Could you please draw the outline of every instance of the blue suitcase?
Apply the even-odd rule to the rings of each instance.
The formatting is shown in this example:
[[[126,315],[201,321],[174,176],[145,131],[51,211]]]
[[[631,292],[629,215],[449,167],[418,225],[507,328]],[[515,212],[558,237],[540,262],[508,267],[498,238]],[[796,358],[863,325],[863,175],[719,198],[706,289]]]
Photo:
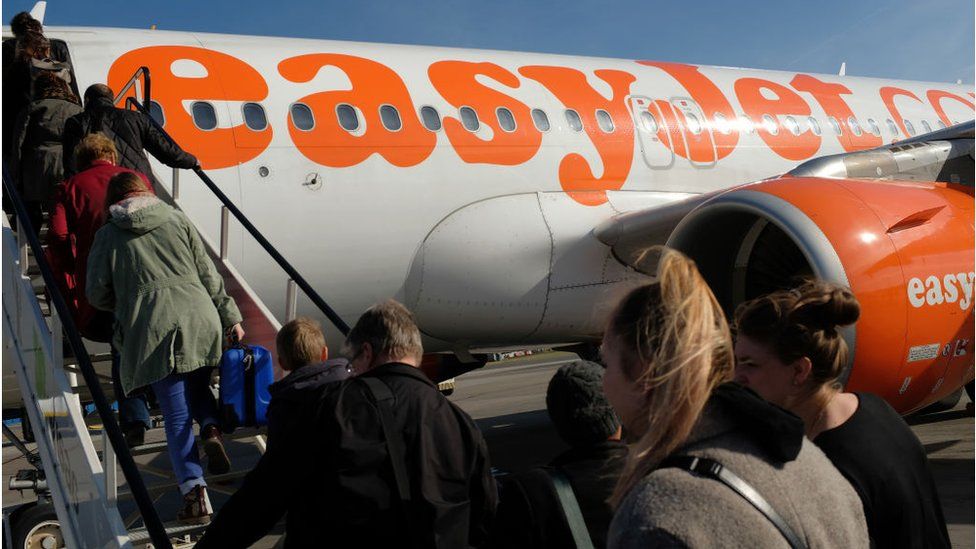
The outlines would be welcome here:
[[[266,425],[266,412],[270,401],[269,386],[275,381],[271,353],[265,347],[237,344],[223,352],[220,364],[220,379],[219,398],[222,427],[224,432],[231,433],[238,427],[249,427]]]

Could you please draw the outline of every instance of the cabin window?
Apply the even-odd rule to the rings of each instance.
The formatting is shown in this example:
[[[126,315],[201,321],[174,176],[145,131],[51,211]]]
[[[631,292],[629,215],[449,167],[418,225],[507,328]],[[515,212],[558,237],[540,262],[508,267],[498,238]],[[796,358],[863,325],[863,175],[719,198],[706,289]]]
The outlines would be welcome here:
[[[499,125],[503,131],[512,132],[516,130],[516,123],[513,115],[510,110],[504,107],[500,107],[495,110]]]
[[[784,121],[784,124],[789,130],[793,135],[799,135],[801,132],[799,124],[795,118],[791,116],[787,116]]]
[[[921,120],[921,124],[925,133],[929,133],[933,130],[932,129],[930,125],[926,120]]]
[[[913,136],[917,133],[913,125],[909,120],[905,119],[903,120],[904,124],[904,125],[907,130],[909,136]]]
[[[689,112],[684,112],[680,113],[684,116],[688,129],[695,135],[701,134],[702,128],[702,124],[698,117],[694,114]]]
[[[460,108],[459,112],[463,126],[470,132],[476,132],[480,127],[480,122],[476,112],[473,108],[465,106]]]
[[[581,119],[579,115],[576,111],[568,108],[565,112],[565,117],[567,122],[572,130],[576,132],[579,132],[583,130],[583,124]]]
[[[215,109],[210,103],[197,101],[191,105],[192,118],[195,124],[199,129],[207,131],[214,130],[217,126],[217,121]]]
[[[898,134],[898,128],[894,121],[890,119],[886,119],[886,124],[891,134],[897,136]]]
[[[751,134],[755,132],[755,127],[751,119],[746,115],[741,115],[739,118],[739,122],[741,130],[747,133]]]
[[[336,108],[337,119],[341,127],[346,131],[353,132],[359,129],[360,123],[358,114],[355,108],[347,104],[339,104]]]
[[[257,103],[244,103],[242,106],[242,113],[245,124],[248,128],[254,131],[262,131],[267,128],[267,120],[265,112],[262,106]]]
[[[842,129],[840,124],[837,119],[831,116],[832,117],[828,117],[828,121],[835,134],[839,136],[842,135]]]
[[[644,111],[640,113],[641,125],[644,130],[649,133],[654,134],[658,133],[658,124],[654,116],[650,112]]]
[[[868,118],[867,121],[870,128],[871,133],[877,136],[881,136],[881,130],[877,122],[873,118]]]
[[[726,116],[721,113],[716,113],[713,114],[713,119],[715,127],[718,131],[725,135],[729,135],[731,132],[731,126]]]
[[[769,114],[762,115],[762,124],[764,128],[769,134],[774,135],[778,135],[778,126],[776,122],[773,117]]]
[[[532,109],[531,113],[535,126],[538,130],[542,132],[546,132],[550,130],[551,126],[547,114],[543,110],[539,109]]]
[[[810,116],[807,120],[808,125],[813,134],[820,136],[821,134],[821,128],[819,123],[814,117]]]
[[[149,108],[150,116],[161,126],[165,126],[165,118],[163,110],[161,105],[155,101],[151,100],[149,103]]]
[[[856,118],[854,117],[848,117],[848,124],[851,129],[852,133],[856,136],[860,136],[863,132]]]
[[[422,121],[425,128],[433,132],[439,131],[442,126],[440,117],[438,112],[434,107],[428,106],[423,106],[420,111]]]
[[[612,133],[615,128],[611,115],[607,111],[599,108],[596,112],[596,118],[599,126],[602,131],[606,133]]]
[[[396,108],[390,105],[382,105],[380,109],[381,120],[384,127],[390,131],[398,131],[402,128],[402,124],[400,116]]]
[[[306,105],[302,103],[294,103],[290,109],[290,115],[293,123],[297,129],[304,131],[311,131],[314,127],[314,117],[310,108]]]

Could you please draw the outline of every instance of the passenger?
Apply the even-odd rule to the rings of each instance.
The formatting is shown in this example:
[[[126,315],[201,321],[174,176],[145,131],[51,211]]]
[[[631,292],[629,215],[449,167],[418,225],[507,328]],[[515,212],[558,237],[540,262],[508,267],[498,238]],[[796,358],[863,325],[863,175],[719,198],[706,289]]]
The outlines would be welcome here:
[[[486,446],[472,419],[444,397],[418,368],[423,351],[420,334],[409,311],[398,302],[388,301],[367,309],[347,336],[346,347],[356,377],[325,386],[316,413],[305,419],[290,440],[276,440],[259,464],[263,472],[252,471],[241,490],[225,505],[196,547],[200,549],[247,547],[259,539],[287,512],[285,547],[317,547],[325,544],[337,547],[477,547],[483,545],[496,502],[495,485],[490,473]]]
[[[877,547],[933,548],[950,546],[945,520],[924,448],[904,420],[881,398],[873,394],[844,392],[839,381],[849,357],[848,346],[838,329],[856,322],[860,313],[859,303],[847,288],[821,281],[809,281],[795,290],[777,292],[743,304],[736,313],[736,380],[775,404],[793,412],[803,419],[807,435],[827,456],[854,487],[862,501],[872,542]]]
[[[734,546],[739,547],[784,547],[788,530],[797,539],[794,546],[825,547],[868,547],[868,537],[862,509],[856,493],[818,448],[805,439],[801,420],[732,382],[734,349],[722,310],[692,262],[676,251],[663,251],[656,281],[626,294],[611,317],[604,336],[602,351],[607,368],[603,383],[608,398],[621,419],[631,445],[625,469],[610,501],[617,509],[609,531],[609,548]],[[683,456],[712,459],[752,488],[780,518],[781,530],[744,496],[705,471]]]
[[[89,340],[112,343],[114,317],[111,313],[93,308],[85,297],[86,275],[89,252],[97,231],[105,224],[105,202],[109,180],[119,173],[135,173],[115,165],[117,157],[113,142],[101,133],[95,133],[85,137],[74,152],[77,163],[83,170],[56,188],[49,224],[47,255],[62,293],[71,309],[73,318],[80,333]],[[126,397],[119,380],[119,357],[117,349],[112,346],[112,371],[115,396],[119,404],[119,421],[130,447],[141,444],[146,430],[152,426],[145,395],[141,392],[132,397]],[[136,174],[143,180],[148,188],[148,180],[141,174]]]
[[[66,120],[81,111],[80,103],[65,82],[51,73],[40,74],[36,83],[36,98],[19,115],[15,127],[11,169],[15,176],[19,190],[27,208],[31,224],[36,232],[40,231],[43,214],[53,197],[55,186],[62,182],[62,134]]]
[[[559,435],[571,447],[544,467],[505,477],[501,484],[499,505],[491,545],[500,548],[560,548],[577,546],[568,521],[571,513],[566,510],[555,488],[551,472],[556,472],[567,479],[584,523],[579,530],[587,533],[593,547],[606,547],[606,537],[614,513],[608,502],[626,459],[627,447],[621,440],[620,423],[604,395],[602,386],[604,370],[600,364],[581,360],[562,366],[549,382],[546,398],[548,414]]]
[[[148,151],[158,160],[169,167],[188,169],[198,166],[197,159],[166,138],[152,123],[148,117],[139,112],[114,107],[114,92],[105,84],[95,84],[88,87],[84,95],[85,111],[68,120],[64,134],[64,144],[67,150],[72,150],[85,135],[97,132],[103,132],[114,140],[119,156],[119,165],[147,175],[155,187],[159,184],[152,172],[151,167],[143,149]],[[64,174],[69,177],[78,171],[69,156],[65,156]]]
[[[226,473],[230,466],[217,425],[217,407],[209,388],[210,371],[220,362],[222,332],[241,340],[244,334],[237,306],[225,292],[223,281],[207,254],[199,235],[183,213],[168,206],[150,193],[142,178],[131,172],[117,174],[110,180],[106,198],[108,221],[96,234],[88,262],[86,293],[92,307],[115,312],[115,345],[121,354],[120,377],[126,395],[143,386],[151,386],[164,415],[168,449],[185,504],[176,518],[187,523],[208,523],[211,511],[192,427],[193,419],[197,419],[210,474]]]
[[[301,424],[301,418],[311,416],[314,412],[314,406],[324,385],[347,378],[350,372],[344,359],[328,361],[328,350],[324,336],[318,323],[312,319],[300,317],[284,325],[276,336],[276,350],[279,365],[288,375],[270,386],[271,399],[267,413],[267,440],[270,447],[276,440],[285,440],[294,435],[289,432],[292,427]]]
[[[21,41],[29,32],[40,36],[42,32],[41,24],[27,12],[20,12],[11,20],[10,28],[14,38],[3,41],[2,49],[3,77],[2,83],[3,153],[3,159],[9,163],[13,149],[12,140],[15,123],[21,110],[30,103],[31,95],[30,73],[27,58],[19,62],[17,58],[18,44],[23,45]]]

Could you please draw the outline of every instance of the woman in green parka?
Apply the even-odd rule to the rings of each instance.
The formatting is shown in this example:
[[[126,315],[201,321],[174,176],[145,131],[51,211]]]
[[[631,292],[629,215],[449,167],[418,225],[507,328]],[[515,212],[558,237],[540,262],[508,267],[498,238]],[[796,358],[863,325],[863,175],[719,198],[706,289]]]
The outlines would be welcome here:
[[[185,215],[152,195],[138,175],[128,171],[111,178],[106,196],[107,222],[96,234],[88,262],[86,293],[92,306],[115,313],[114,343],[121,356],[120,380],[125,393],[150,385],[164,414],[168,450],[185,502],[177,518],[186,523],[208,523],[212,512],[206,492],[192,424],[197,419],[210,474],[225,473],[230,467],[217,424],[217,410],[209,385],[210,370],[219,364],[222,350],[222,334],[242,339],[241,315],[234,301],[225,292],[223,281],[208,255],[198,234]]]

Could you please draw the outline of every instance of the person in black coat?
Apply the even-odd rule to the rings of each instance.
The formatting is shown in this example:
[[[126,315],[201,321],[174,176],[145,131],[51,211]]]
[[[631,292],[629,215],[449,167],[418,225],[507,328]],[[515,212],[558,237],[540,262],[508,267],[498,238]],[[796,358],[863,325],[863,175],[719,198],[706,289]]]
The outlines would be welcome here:
[[[443,395],[418,367],[423,353],[419,331],[410,313],[400,304],[389,300],[366,311],[346,338],[346,354],[355,377],[321,386],[312,411],[304,407],[302,416],[290,419],[291,427],[270,437],[268,450],[237,493],[224,505],[195,547],[199,549],[248,547],[262,537],[287,513],[285,547],[415,547],[448,548],[479,547],[485,543],[497,498],[484,440],[471,418]],[[398,483],[396,470],[404,472]]]
[[[602,391],[603,368],[600,364],[580,360],[561,366],[549,383],[546,400],[549,417],[560,436],[571,448],[550,461],[549,465],[501,478],[499,509],[491,535],[491,546],[497,548],[533,548],[537,549],[575,547],[567,516],[554,487],[552,472],[559,472],[569,481],[592,544],[596,548],[605,547],[608,529],[614,513],[608,502],[626,460],[627,447],[621,440],[621,424]]]
[[[77,172],[71,152],[83,137],[91,133],[102,132],[114,140],[118,153],[118,164],[149,176],[155,189],[159,184],[152,171],[144,150],[148,151],[163,164],[174,168],[189,169],[199,166],[196,158],[165,137],[148,118],[140,112],[116,108],[114,104],[114,92],[105,84],[94,84],[87,89],[84,96],[86,109],[66,122],[63,139],[64,161],[64,177],[70,177]]]

